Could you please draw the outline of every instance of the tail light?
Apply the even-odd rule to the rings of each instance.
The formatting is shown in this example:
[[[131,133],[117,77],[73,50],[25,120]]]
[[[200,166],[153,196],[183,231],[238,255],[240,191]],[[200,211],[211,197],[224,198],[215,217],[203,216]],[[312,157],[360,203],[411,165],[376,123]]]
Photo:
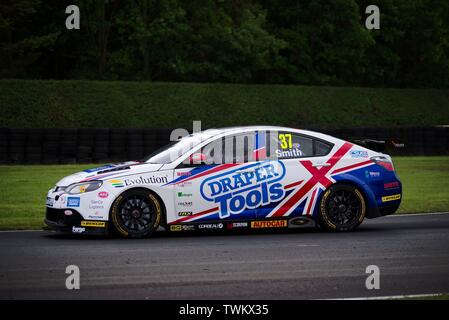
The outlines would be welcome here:
[[[394,171],[394,167],[391,158],[383,156],[374,156],[376,157],[371,157],[370,159],[377,164],[383,167],[387,170],[390,171]]]

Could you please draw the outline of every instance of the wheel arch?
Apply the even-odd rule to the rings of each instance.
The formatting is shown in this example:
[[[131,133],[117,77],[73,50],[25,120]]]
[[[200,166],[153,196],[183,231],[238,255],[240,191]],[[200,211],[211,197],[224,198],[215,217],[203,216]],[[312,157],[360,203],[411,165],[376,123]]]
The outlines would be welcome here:
[[[162,211],[162,220],[159,225],[164,227],[165,229],[167,226],[167,211],[166,206],[162,198],[156,191],[151,188],[146,187],[142,186],[137,186],[139,187],[135,187],[124,190],[116,196],[113,202],[111,203],[114,203],[118,197],[127,192],[134,190],[142,190],[147,191],[151,193],[157,198],[161,205]],[[109,221],[111,217],[111,212],[113,205],[111,204],[109,211]]]
[[[320,195],[317,199],[317,203],[315,207],[316,211],[314,213],[316,222],[327,230],[334,231],[353,231],[362,223],[364,218],[369,214],[370,208],[368,199],[369,195],[364,184],[355,182],[351,180],[340,179],[334,183],[330,184]],[[338,187],[353,190],[355,189],[356,191],[362,198],[364,208],[364,213],[361,214],[359,213],[356,220],[351,220],[348,226],[345,221],[343,224],[339,224],[333,221],[330,221],[327,212],[328,210],[326,209],[322,212],[323,207],[322,206],[323,197],[335,187],[339,190]]]
[[[358,189],[361,193],[366,203],[367,210],[366,215],[367,219],[368,218],[378,217],[378,209],[376,199],[374,193],[371,191],[369,186],[365,182],[350,175],[344,174],[339,177],[339,179],[328,187],[322,192],[317,200],[317,203],[320,203],[323,195],[328,189],[336,185],[350,185]]]

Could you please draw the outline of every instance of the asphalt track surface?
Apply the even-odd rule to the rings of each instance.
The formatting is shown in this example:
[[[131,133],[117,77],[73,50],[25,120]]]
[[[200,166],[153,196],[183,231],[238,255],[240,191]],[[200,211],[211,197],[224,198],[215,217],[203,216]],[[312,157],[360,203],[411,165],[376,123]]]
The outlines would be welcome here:
[[[210,234],[160,234],[153,238],[137,240],[127,240],[105,237],[87,237],[54,235],[43,232],[0,232],[0,299],[227,299],[319,299],[439,293],[449,292],[449,214],[434,214],[386,217],[365,221],[357,231],[350,233],[328,233],[310,228],[271,232]],[[74,264],[80,268],[81,288],[77,290],[67,290],[65,286],[65,267]],[[380,290],[367,290],[364,283],[368,275],[365,271],[368,265],[377,265],[380,269]]]

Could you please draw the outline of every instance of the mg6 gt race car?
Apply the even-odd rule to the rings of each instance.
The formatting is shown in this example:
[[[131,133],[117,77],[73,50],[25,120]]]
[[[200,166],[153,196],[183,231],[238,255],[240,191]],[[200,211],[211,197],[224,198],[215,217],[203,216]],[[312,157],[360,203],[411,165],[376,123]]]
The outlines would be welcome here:
[[[394,170],[391,157],[356,144],[320,133],[289,128],[261,126],[212,129],[189,135],[171,143],[141,160],[107,165],[73,174],[62,179],[48,192],[45,222],[49,229],[73,233],[99,234],[114,233],[124,237],[146,237],[158,230],[175,231],[280,228],[291,228],[313,223],[329,230],[338,231],[353,231],[365,218],[373,218],[395,213],[400,204],[402,193],[402,186]]]

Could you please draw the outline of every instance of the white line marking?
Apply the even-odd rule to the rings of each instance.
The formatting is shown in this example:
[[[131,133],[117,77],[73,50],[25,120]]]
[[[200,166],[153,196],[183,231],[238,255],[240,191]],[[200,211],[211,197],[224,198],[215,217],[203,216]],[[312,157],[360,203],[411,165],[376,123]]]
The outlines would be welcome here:
[[[4,231],[0,231],[0,233],[7,233],[22,232],[42,232],[45,230],[2,230]]]
[[[386,217],[410,217],[417,216],[434,215],[438,215],[449,214],[449,212],[431,212],[429,213],[409,213],[389,215],[385,216]],[[5,231],[0,231],[0,233],[5,233],[24,232],[43,232],[46,230],[3,230]]]
[[[396,214],[385,216],[388,217],[408,217],[419,216],[432,215],[436,215],[449,214],[449,212],[430,212],[428,213],[410,213]]]
[[[398,295],[386,296],[368,297],[348,298],[326,299],[329,300],[382,300],[395,299],[416,298],[435,297],[440,296],[445,294],[443,293],[436,293],[432,294],[424,294],[404,295]]]

